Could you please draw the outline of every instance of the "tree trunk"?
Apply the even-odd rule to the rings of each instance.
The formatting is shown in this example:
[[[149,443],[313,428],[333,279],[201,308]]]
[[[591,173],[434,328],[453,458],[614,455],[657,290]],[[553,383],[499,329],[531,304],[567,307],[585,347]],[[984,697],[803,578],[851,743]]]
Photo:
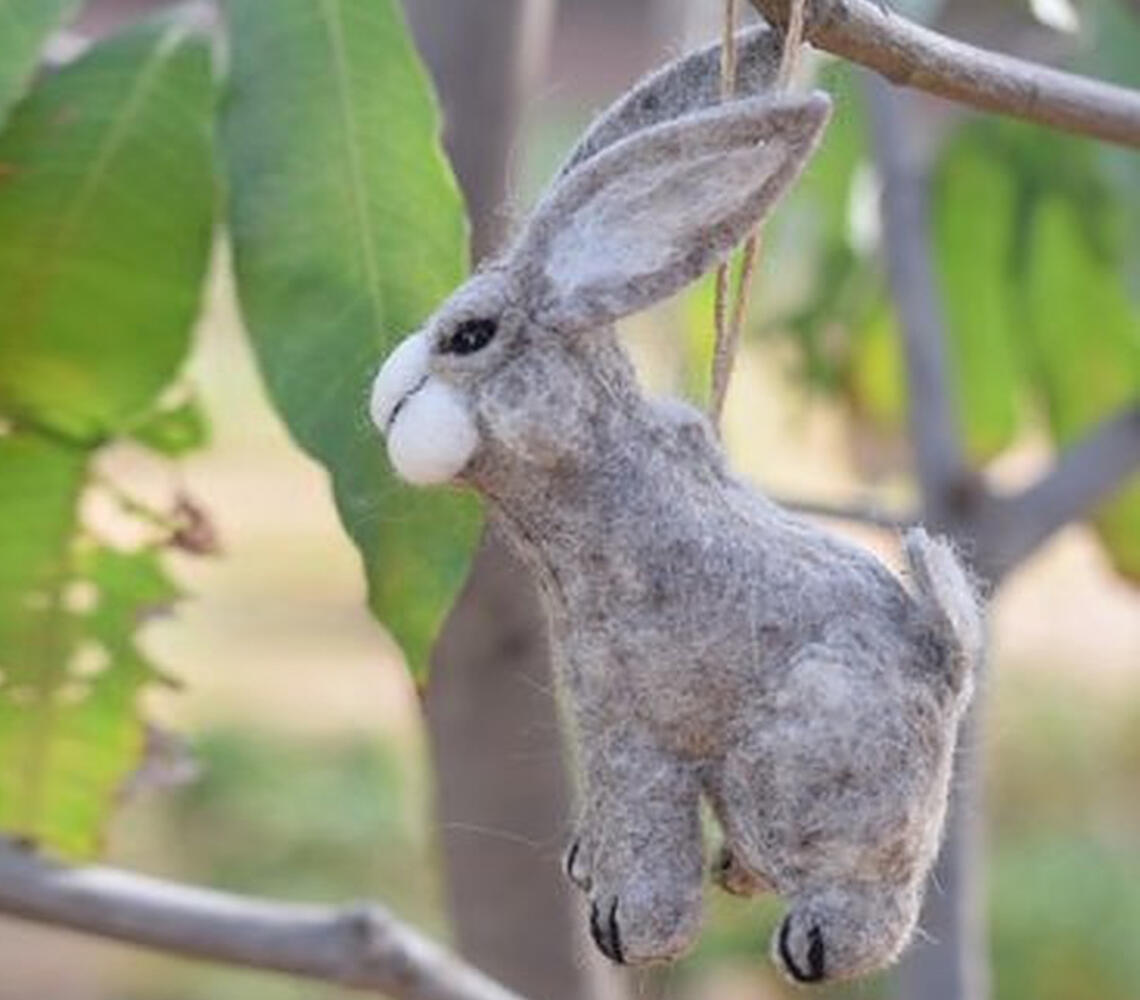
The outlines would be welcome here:
[[[544,65],[556,0],[406,0],[410,23],[421,52],[432,72],[445,114],[445,142],[467,202],[472,228],[472,254],[476,262],[501,247],[510,220],[504,210],[511,182],[511,155],[517,141],[523,96],[533,88]]]
[[[980,689],[974,706],[962,726],[945,837],[940,855],[929,885],[920,920],[920,932],[895,974],[897,1000],[985,1000],[990,991],[985,910],[985,868],[984,805],[981,733],[984,708]]]
[[[526,574],[494,531],[487,531],[467,585],[437,643],[427,707],[437,784],[437,815],[444,850],[449,904],[460,952],[487,973],[525,995],[563,1000],[578,1000],[588,995],[577,948],[578,934],[559,860],[568,820],[569,796],[539,608]]]
[[[514,990],[546,1000],[579,1000],[589,994],[573,909],[560,866],[561,847],[568,826],[570,797],[542,613],[529,576],[493,530],[486,531],[465,588],[444,627],[435,650],[427,699],[427,722],[437,784],[436,811],[444,857],[448,900],[458,947],[467,959]],[[457,4],[452,0],[410,0],[409,11],[419,44],[436,78],[447,120],[445,139],[468,203],[475,260],[500,246],[509,221],[502,211],[508,190],[510,153],[516,139],[520,104],[545,50],[552,0],[490,0]]]
[[[908,423],[923,503],[923,521],[934,531],[951,536],[963,553],[975,552],[987,506],[980,502],[981,487],[966,465],[947,361],[944,312],[937,280],[929,228],[929,182],[933,148],[931,118],[921,99],[865,73],[866,90],[871,110],[877,159],[883,182],[883,234],[892,294],[900,321],[909,397]],[[900,964],[895,981],[898,1000],[986,1000],[988,995],[981,768],[979,739],[984,689],[979,664],[975,702],[961,730],[945,838],[920,918],[920,935]]]

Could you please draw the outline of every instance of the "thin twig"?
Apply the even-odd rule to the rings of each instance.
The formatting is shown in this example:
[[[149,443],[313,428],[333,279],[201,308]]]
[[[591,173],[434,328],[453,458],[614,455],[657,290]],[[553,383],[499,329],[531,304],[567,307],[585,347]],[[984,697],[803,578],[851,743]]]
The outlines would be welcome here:
[[[0,844],[0,913],[36,922],[63,927],[185,956],[286,973],[388,995],[399,1000],[517,1000],[521,999],[393,917],[382,907],[371,905],[336,908],[270,902],[185,886],[105,868],[71,869],[53,867],[24,852]]]
[[[803,44],[806,18],[806,0],[789,0],[790,4],[776,86],[778,90],[785,90],[790,87],[797,67],[801,48]]]
[[[1021,563],[1056,532],[1070,522],[1086,516],[1140,471],[1140,403],[1135,403],[1107,419],[1062,453],[1052,468],[1035,484],[1019,494],[1000,501],[997,528],[989,545],[994,574],[999,576]]]
[[[928,230],[927,173],[912,141],[911,97],[868,75],[867,82],[874,126],[876,155],[883,182],[882,203],[885,249],[893,297],[899,314],[907,379],[909,428],[926,515],[933,523],[944,526],[966,475],[963,449],[952,399],[942,309],[933,264]]]
[[[900,531],[919,525],[920,519],[917,513],[905,514],[892,513],[873,501],[855,501],[833,504],[820,501],[796,498],[780,497],[772,499],[783,508],[805,515],[862,524],[890,531]]]
[[[725,5],[722,29],[721,64],[721,97],[727,99],[733,96],[737,74],[737,53],[735,32],[738,19],[738,0],[725,0]]]
[[[873,0],[814,0],[805,28],[806,39],[817,46],[875,71],[898,85],[910,87],[983,110],[1006,114],[1040,124],[1124,145],[1140,147],[1140,92],[1052,69],[956,41],[918,25]],[[768,22],[783,25],[788,21],[789,0],[749,0]]]

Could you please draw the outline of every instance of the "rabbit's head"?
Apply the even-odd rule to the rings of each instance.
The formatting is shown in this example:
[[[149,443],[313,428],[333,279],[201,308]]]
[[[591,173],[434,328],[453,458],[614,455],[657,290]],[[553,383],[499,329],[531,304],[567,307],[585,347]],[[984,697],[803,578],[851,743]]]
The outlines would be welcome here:
[[[611,335],[612,321],[661,301],[719,263],[758,224],[802,170],[829,114],[826,96],[748,98],[713,106],[713,60],[707,51],[662,72],[626,96],[586,136],[504,257],[466,282],[419,331],[396,348],[375,379],[371,417],[386,436],[395,471],[412,484],[433,484],[461,478],[476,465],[509,463],[527,471],[585,456],[598,407],[611,406],[629,382],[625,361]],[[745,50],[744,72],[772,47],[766,33],[756,32]],[[693,73],[693,59],[707,62],[707,73]]]
[[[582,345],[533,320],[529,313],[524,279],[512,268],[495,266],[476,275],[461,287],[419,332],[405,340],[390,357],[373,384],[372,419],[386,433],[390,460],[403,479],[421,485],[446,482],[462,475],[473,459],[524,466],[553,465],[573,450],[574,429],[586,426],[596,405],[589,375],[593,369],[582,350]]]

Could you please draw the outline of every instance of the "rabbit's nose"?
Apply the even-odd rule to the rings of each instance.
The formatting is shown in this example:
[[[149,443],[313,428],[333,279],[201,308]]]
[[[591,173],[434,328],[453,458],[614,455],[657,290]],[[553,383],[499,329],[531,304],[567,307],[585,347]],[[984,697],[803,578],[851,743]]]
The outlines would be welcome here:
[[[479,440],[475,424],[461,398],[450,386],[433,379],[427,379],[417,391],[405,397],[407,405],[397,407],[397,414],[390,422],[387,439],[389,457],[396,472],[409,484],[424,486],[446,483],[462,472],[478,446]]]
[[[430,353],[430,342],[425,332],[421,331],[405,339],[387,359],[373,382],[370,405],[370,413],[373,424],[383,433],[388,434],[394,416],[409,394],[422,384],[428,373],[428,364]]]

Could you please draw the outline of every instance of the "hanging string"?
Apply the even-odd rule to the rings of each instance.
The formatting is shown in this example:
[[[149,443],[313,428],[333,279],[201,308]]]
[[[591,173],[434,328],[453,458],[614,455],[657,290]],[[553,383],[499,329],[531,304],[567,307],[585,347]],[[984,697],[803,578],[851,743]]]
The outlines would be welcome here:
[[[713,359],[710,415],[715,426],[719,426],[743,328],[760,248],[760,234],[758,230],[748,237],[741,254],[740,274],[730,316],[727,304],[731,263],[721,264],[716,273],[714,303],[715,346]],[[789,89],[796,73],[804,35],[806,0],[790,0],[789,18],[785,33],[774,91],[781,92]],[[721,99],[730,100],[736,91],[737,57],[735,30],[737,19],[737,0],[725,0],[721,69]]]
[[[738,0],[725,0],[721,57],[721,98],[728,99],[734,95],[736,88],[737,64],[737,54],[735,32],[736,23],[738,18]]]
[[[778,92],[790,89],[798,64],[804,37],[806,0],[792,0],[789,11],[789,20],[786,28],[776,86]]]
[[[715,335],[710,406],[710,415],[715,426],[719,425],[736,351],[732,335],[733,323],[729,323],[727,303],[730,268],[730,261],[718,266],[715,277],[714,304],[714,325]],[[725,0],[721,54],[721,100],[729,100],[735,94],[737,60],[735,32],[737,20],[737,0]]]

